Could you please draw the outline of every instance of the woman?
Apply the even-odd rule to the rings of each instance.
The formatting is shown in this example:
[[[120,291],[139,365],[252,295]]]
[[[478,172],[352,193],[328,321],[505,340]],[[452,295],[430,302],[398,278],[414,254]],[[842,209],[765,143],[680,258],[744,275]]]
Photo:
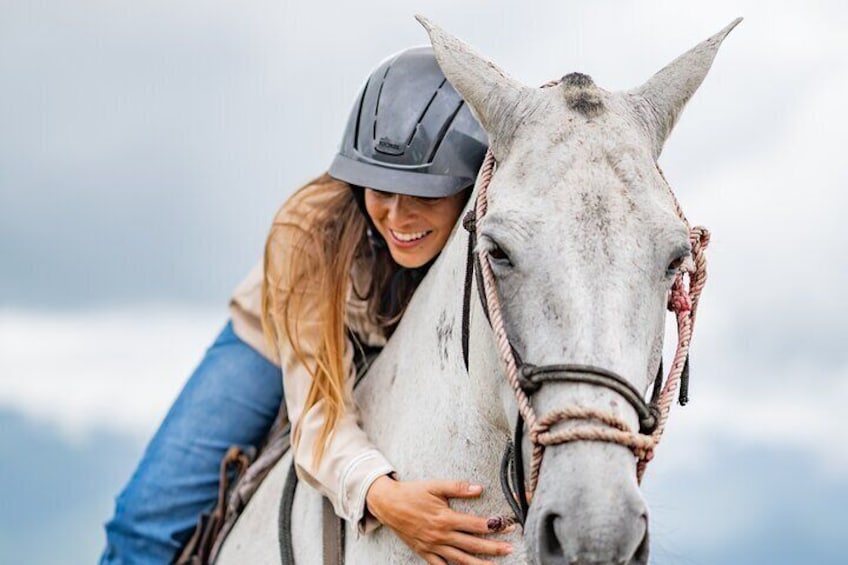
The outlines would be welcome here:
[[[186,386],[148,448],[134,476],[117,501],[115,518],[107,525],[108,546],[101,563],[169,562],[188,537],[199,513],[215,503],[219,461],[230,444],[258,445],[275,417],[284,386],[298,475],[329,498],[338,515],[356,524],[365,533],[384,523],[429,563],[486,563],[472,554],[503,555],[512,551],[508,543],[487,538],[487,519],[452,511],[448,499],[480,496],[481,487],[458,481],[408,482],[397,479],[390,462],[372,445],[359,425],[352,399],[354,348],[384,345],[399,321],[414,290],[444,246],[466,202],[486,148],[486,135],[440,71],[430,48],[414,48],[388,58],[371,75],[350,116],[340,151],[327,173],[298,190],[278,212],[267,241],[263,269],[255,269],[236,292],[231,305],[232,318]]]

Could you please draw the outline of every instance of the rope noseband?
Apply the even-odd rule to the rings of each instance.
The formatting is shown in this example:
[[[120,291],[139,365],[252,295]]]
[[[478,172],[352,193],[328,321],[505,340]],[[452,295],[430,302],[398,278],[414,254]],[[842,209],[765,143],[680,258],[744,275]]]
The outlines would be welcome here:
[[[509,340],[502,315],[500,300],[487,250],[475,248],[481,220],[487,212],[487,191],[496,166],[493,154],[488,151],[478,179],[479,188],[475,207],[463,218],[463,225],[469,233],[463,308],[462,339],[464,363],[468,370],[469,319],[472,273],[476,273],[478,294],[485,314],[493,330],[499,352],[518,405],[518,414],[512,444],[508,445],[501,463],[501,482],[504,493],[519,522],[524,523],[531,498],[536,488],[545,447],[576,441],[603,441],[628,447],[637,458],[637,481],[641,479],[665,428],[674,395],[679,391],[679,403],[684,406],[688,401],[689,348],[698,300],[706,280],[706,261],[704,252],[709,242],[709,232],[703,227],[691,228],[669,185],[665,181],[678,215],[689,229],[695,269],[678,272],[669,294],[668,309],[676,314],[678,330],[678,344],[664,387],[662,360],[657,371],[650,403],[646,403],[641,394],[627,379],[607,369],[588,365],[566,364],[538,366],[523,362]],[[569,407],[556,410],[539,417],[532,406],[531,397],[547,382],[583,383],[608,388],[623,396],[636,411],[639,421],[639,432],[632,431],[626,422],[611,413],[591,408]],[[525,425],[532,446],[529,481],[525,484],[522,451]],[[586,423],[553,432],[552,427],[567,421],[577,421]]]

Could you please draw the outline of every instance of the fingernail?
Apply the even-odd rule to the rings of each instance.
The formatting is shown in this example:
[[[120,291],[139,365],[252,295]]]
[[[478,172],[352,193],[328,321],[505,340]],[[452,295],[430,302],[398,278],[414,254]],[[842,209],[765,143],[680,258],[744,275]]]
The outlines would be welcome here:
[[[468,487],[468,492],[471,493],[478,493],[482,491],[482,486],[474,484],[470,484]]]
[[[490,517],[487,521],[487,527],[490,532],[502,532],[508,528],[514,528],[514,524],[512,519],[508,517],[504,516],[496,516]]]
[[[513,545],[503,546],[503,553],[506,555],[508,555],[512,553],[513,551]]]

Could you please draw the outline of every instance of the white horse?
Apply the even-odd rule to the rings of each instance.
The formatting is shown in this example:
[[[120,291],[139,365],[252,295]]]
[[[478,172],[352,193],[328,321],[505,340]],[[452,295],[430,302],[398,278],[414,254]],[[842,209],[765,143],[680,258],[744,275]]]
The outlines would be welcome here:
[[[667,297],[678,265],[690,255],[689,232],[655,163],[682,109],[705,77],[721,42],[738,20],[672,62],[639,88],[622,92],[603,91],[584,75],[568,75],[558,86],[542,89],[523,86],[461,42],[422,18],[444,73],[488,131],[497,167],[488,190],[488,212],[479,224],[477,246],[490,251],[508,336],[520,357],[537,365],[564,363],[601,367],[624,377],[644,394],[660,364]],[[484,516],[511,514],[499,484],[499,463],[518,409],[491,330],[475,291],[471,294],[469,371],[463,363],[461,336],[463,294],[468,233],[458,227],[414,296],[399,327],[354,394],[366,433],[397,468],[402,479],[465,479],[485,486],[481,499],[453,502],[460,509]],[[546,448],[525,527],[507,536],[517,550],[502,563],[648,563],[648,510],[638,485],[633,451],[611,442],[575,441]],[[287,455],[267,477],[221,549],[218,564],[279,563],[278,521],[279,500],[291,458]],[[604,386],[551,381],[531,397],[538,414],[569,406],[600,410],[625,421],[634,432],[639,426],[635,409],[617,393]],[[302,482],[295,495],[292,533],[297,564],[322,563],[321,497]],[[363,537],[347,526],[346,563],[364,564],[417,562],[416,556],[387,527]],[[568,429],[574,422],[560,422],[557,429]],[[474,206],[480,179],[468,207]]]

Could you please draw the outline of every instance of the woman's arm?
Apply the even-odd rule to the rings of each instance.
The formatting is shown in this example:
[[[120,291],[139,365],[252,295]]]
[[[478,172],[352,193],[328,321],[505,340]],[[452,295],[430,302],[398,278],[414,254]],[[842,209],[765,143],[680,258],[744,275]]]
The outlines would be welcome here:
[[[353,347],[349,340],[345,340],[342,365],[346,375],[344,382],[344,407],[319,461],[314,458],[314,448],[321,440],[326,414],[326,402],[321,398],[307,407],[319,350],[323,340],[324,322],[321,318],[324,304],[330,298],[321,295],[317,284],[309,284],[310,276],[316,268],[310,264],[312,253],[297,253],[298,261],[288,260],[294,256],[293,246],[303,244],[303,234],[309,227],[310,207],[314,208],[322,199],[319,191],[314,197],[304,199],[303,193],[298,200],[288,202],[277,216],[268,244],[265,279],[266,305],[276,338],[275,346],[282,371],[286,404],[292,428],[294,462],[298,476],[328,498],[339,516],[369,529],[377,526],[375,521],[363,522],[366,492],[375,478],[394,472],[393,468],[384,456],[375,448],[357,422],[357,412],[352,400]],[[285,304],[296,291],[298,300],[297,317],[287,322]],[[289,338],[290,331],[298,346],[296,351]]]
[[[298,476],[325,495],[332,502],[337,515],[360,525],[361,531],[369,531],[378,525],[372,520],[365,520],[365,495],[372,482],[381,476],[393,473],[394,469],[385,457],[375,447],[358,424],[356,409],[351,400],[353,391],[347,390],[345,408],[326,447],[322,459],[316,464],[313,455],[325,420],[324,402],[320,400],[304,413],[303,409],[311,382],[311,375],[288,348],[281,347],[281,358],[287,406],[297,440],[294,446],[294,458]],[[345,356],[345,366],[352,367],[352,348],[348,346]],[[352,386],[353,378],[346,380]]]
[[[303,277],[311,271],[307,260],[297,265],[284,259],[293,256],[287,251],[308,227],[298,216],[298,209],[286,211],[285,207],[276,220],[276,227],[267,245],[274,247],[266,266],[266,293],[272,293],[270,311],[277,338],[276,344],[282,369],[286,403],[293,428],[295,465],[298,475],[329,499],[338,515],[359,525],[359,532],[372,530],[380,521],[392,528],[404,542],[430,562],[485,563],[470,554],[504,555],[512,549],[507,543],[479,538],[479,534],[491,533],[484,518],[453,512],[448,503],[450,498],[479,496],[481,489],[471,490],[453,481],[437,482],[397,481],[388,477],[394,474],[393,466],[372,443],[358,424],[356,407],[353,401],[353,347],[349,340],[345,342],[343,364],[345,373],[344,408],[319,462],[313,456],[325,422],[325,403],[320,399],[304,411],[312,383],[312,374],[309,369],[315,367],[323,326],[319,314],[325,297],[320,295],[316,285],[303,285]],[[297,288],[300,316],[286,325],[279,307]],[[294,349],[287,336],[287,329],[297,335],[298,351]]]

